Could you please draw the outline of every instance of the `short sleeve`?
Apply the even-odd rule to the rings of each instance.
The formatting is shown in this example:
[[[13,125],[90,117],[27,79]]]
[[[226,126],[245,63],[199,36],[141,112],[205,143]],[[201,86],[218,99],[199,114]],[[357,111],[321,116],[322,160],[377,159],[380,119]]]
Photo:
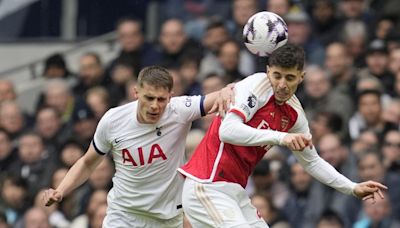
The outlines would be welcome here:
[[[97,153],[103,155],[107,153],[111,150],[112,146],[112,145],[108,136],[108,134],[110,126],[110,121],[108,117],[109,115],[110,117],[109,113],[106,113],[101,119],[98,124],[96,129],[92,143]]]
[[[251,76],[250,76],[243,80],[235,84],[234,93],[235,91],[235,105],[231,108],[229,112],[235,113],[241,117],[245,123],[249,121],[254,115],[265,103],[265,98],[261,96],[264,96],[265,96],[265,89],[268,88],[267,84],[268,80],[265,80],[266,74],[256,74]],[[260,96],[262,94],[264,95]]]
[[[178,97],[175,97],[171,99],[171,103],[173,106],[176,112],[180,115],[183,120],[190,122],[194,120],[198,119],[206,114],[204,108],[204,101],[205,97],[203,96],[182,96]]]

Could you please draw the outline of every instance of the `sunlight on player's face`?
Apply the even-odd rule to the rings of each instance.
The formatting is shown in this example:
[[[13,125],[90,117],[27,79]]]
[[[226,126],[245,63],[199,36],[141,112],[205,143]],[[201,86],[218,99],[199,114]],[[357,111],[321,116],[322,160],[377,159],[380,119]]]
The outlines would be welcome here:
[[[138,109],[137,118],[140,123],[153,124],[157,123],[163,114],[173,92],[169,92],[167,88],[157,87],[149,85],[145,82],[142,87],[138,85],[136,89],[138,100]]]
[[[267,66],[267,74],[271,82],[273,88],[275,99],[278,104],[282,104],[291,98],[296,91],[298,86],[303,80],[305,72],[301,71],[296,68],[285,68],[277,66]]]

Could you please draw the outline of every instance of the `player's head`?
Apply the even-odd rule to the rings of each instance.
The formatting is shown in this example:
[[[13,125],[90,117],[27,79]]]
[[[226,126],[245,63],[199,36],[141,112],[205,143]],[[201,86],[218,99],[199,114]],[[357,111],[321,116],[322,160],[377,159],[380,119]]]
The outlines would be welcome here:
[[[296,91],[298,86],[303,80],[305,73],[303,70],[305,60],[305,56],[304,51],[301,47],[291,44],[286,44],[273,52],[269,58],[267,68],[267,74],[271,82],[274,92],[275,99],[279,103],[283,103],[290,99]]]
[[[140,72],[138,78],[136,89],[136,94],[138,98],[138,112],[137,116],[139,122],[143,123],[152,124],[157,123],[161,117],[172,95],[173,80],[169,72],[165,68],[157,66],[152,66],[144,68]]]

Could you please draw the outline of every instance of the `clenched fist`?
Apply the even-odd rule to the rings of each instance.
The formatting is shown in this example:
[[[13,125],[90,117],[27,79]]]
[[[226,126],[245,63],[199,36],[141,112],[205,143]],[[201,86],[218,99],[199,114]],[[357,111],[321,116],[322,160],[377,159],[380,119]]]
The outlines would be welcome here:
[[[49,206],[56,202],[60,202],[61,201],[63,197],[62,193],[61,193],[58,191],[50,188],[50,189],[44,191],[43,199],[45,206]]]
[[[289,133],[283,138],[282,143],[282,144],[290,149],[290,150],[295,151],[300,151],[304,150],[307,146],[313,147],[311,135],[308,135],[300,133]]]

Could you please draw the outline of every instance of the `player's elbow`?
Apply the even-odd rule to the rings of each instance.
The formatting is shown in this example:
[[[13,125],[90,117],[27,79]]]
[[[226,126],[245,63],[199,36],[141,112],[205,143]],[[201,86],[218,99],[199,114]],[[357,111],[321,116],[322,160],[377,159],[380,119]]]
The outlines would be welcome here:
[[[233,130],[231,126],[230,125],[223,122],[222,122],[220,127],[219,130],[219,138],[221,142],[228,143],[232,143],[234,137],[232,133]]]

